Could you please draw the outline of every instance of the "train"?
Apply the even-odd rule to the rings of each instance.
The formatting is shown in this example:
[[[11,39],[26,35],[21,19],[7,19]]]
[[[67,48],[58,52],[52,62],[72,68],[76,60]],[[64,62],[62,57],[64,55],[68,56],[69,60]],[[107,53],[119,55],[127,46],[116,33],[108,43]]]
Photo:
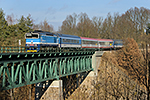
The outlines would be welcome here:
[[[56,48],[88,48],[109,49],[119,48],[123,47],[123,42],[122,40],[106,39],[97,39],[93,38],[81,37],[73,35],[63,34],[51,32],[49,32],[38,30],[34,30],[36,31],[30,32],[25,34],[26,44],[27,52],[38,52],[42,49],[41,48],[51,47]]]

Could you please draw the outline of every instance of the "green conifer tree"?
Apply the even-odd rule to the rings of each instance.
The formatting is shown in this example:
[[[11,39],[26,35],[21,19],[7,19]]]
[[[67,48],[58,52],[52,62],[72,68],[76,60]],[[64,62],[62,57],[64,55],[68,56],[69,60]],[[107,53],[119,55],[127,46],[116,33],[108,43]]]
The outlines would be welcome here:
[[[29,14],[26,19],[26,24],[28,28],[28,31],[32,31],[33,29],[33,20],[31,19],[31,15]]]
[[[8,24],[4,17],[4,13],[2,9],[0,7],[0,45],[3,45],[3,41],[6,39],[9,34],[8,29]]]
[[[18,32],[20,33],[24,33],[32,31],[33,22],[30,15],[29,16],[28,15],[26,19],[23,15],[19,21],[18,26]]]
[[[18,33],[17,40],[20,40],[21,38],[22,43],[21,43],[23,47],[25,45],[25,41],[24,37],[25,33],[32,31],[33,22],[30,15],[29,16],[28,15],[26,19],[23,15],[19,21],[20,22],[16,25],[18,26],[17,31],[18,32],[17,35]]]
[[[21,33],[22,34],[28,31],[27,27],[26,26],[26,19],[24,17],[23,15],[19,21],[18,26],[18,33]]]

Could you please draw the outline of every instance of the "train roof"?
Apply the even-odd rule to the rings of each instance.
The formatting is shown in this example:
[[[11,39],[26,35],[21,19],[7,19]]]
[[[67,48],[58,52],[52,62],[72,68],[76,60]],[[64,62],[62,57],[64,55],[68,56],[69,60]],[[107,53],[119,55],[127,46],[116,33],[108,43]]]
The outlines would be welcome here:
[[[81,38],[78,36],[73,35],[63,34],[58,33],[56,34],[60,37],[64,37],[73,38]]]
[[[113,40],[111,39],[96,39],[99,41],[106,41],[113,42]]]
[[[113,39],[113,41],[122,41],[124,40],[117,39]]]
[[[79,37],[83,40],[88,40],[97,41],[97,39],[84,37]]]
[[[29,33],[37,33],[41,35],[45,35],[56,36],[56,34],[51,32],[43,31],[39,30],[35,30],[35,31]]]

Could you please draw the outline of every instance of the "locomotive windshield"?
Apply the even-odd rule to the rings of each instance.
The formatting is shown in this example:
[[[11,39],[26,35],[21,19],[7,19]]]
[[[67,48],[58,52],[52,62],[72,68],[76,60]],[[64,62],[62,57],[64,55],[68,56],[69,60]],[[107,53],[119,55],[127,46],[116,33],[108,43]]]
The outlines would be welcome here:
[[[35,33],[26,33],[26,36],[24,37],[29,38],[39,38],[39,34]]]

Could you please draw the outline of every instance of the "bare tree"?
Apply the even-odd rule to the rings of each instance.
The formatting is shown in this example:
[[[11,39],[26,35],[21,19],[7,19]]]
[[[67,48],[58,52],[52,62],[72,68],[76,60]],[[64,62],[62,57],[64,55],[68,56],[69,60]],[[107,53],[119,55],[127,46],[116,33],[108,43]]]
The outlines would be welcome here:
[[[71,15],[67,16],[67,17],[63,22],[61,27],[61,31],[64,35],[65,34],[77,35],[76,25],[77,23],[77,16],[78,18],[77,14],[73,13],[75,14]]]
[[[94,31],[98,36],[100,38],[102,33],[101,28],[102,28],[103,18],[101,17],[97,18],[99,17],[94,17],[93,16],[92,21],[94,25]]]
[[[54,30],[52,25],[51,25],[46,21],[48,20],[44,20],[44,22],[42,22],[39,24],[34,25],[33,28],[35,30],[41,29],[39,30],[41,30],[50,32]]]
[[[115,63],[127,71],[129,73],[127,73],[130,77],[132,79],[142,86],[144,86],[146,88],[147,92],[147,96],[148,98],[146,99],[150,100],[148,99],[149,97],[149,71],[148,73],[149,69],[149,63],[148,63],[150,59],[149,57],[148,59],[148,51],[146,51],[146,54],[142,54],[139,49],[138,44],[134,41],[136,40],[131,39],[127,39],[125,42],[124,48],[116,52],[116,60],[117,62]]]
[[[15,21],[14,19],[14,15],[12,13],[11,15],[7,15],[7,19],[6,17],[8,25],[13,25]]]
[[[145,99],[149,100],[149,90],[148,92],[149,87],[147,81],[149,75],[146,74],[147,70],[146,69],[146,63],[145,58],[144,58],[142,53],[139,51],[137,43],[132,39],[128,39],[126,40],[124,48],[118,51],[116,51],[112,53],[105,53],[103,54],[101,64],[99,68],[98,75],[98,81],[94,86],[97,92],[98,94],[99,92],[99,99],[105,99],[103,100],[110,99],[114,99],[118,100],[119,99],[123,99],[127,100],[132,99],[144,100]],[[144,89],[144,87],[146,88],[148,89]],[[147,56],[145,55],[144,55],[145,57]]]
[[[94,29],[94,24],[92,23],[92,19],[91,21],[86,13],[80,13],[79,16],[79,21],[77,25],[77,28],[79,36],[86,37],[93,37],[94,38],[95,37],[96,39],[97,36],[94,30],[95,28]]]
[[[106,17],[103,23],[102,30],[101,28],[102,33],[101,37],[104,38],[112,38],[112,30],[113,22],[112,24],[113,20],[113,19],[110,13],[108,13],[107,18]]]

